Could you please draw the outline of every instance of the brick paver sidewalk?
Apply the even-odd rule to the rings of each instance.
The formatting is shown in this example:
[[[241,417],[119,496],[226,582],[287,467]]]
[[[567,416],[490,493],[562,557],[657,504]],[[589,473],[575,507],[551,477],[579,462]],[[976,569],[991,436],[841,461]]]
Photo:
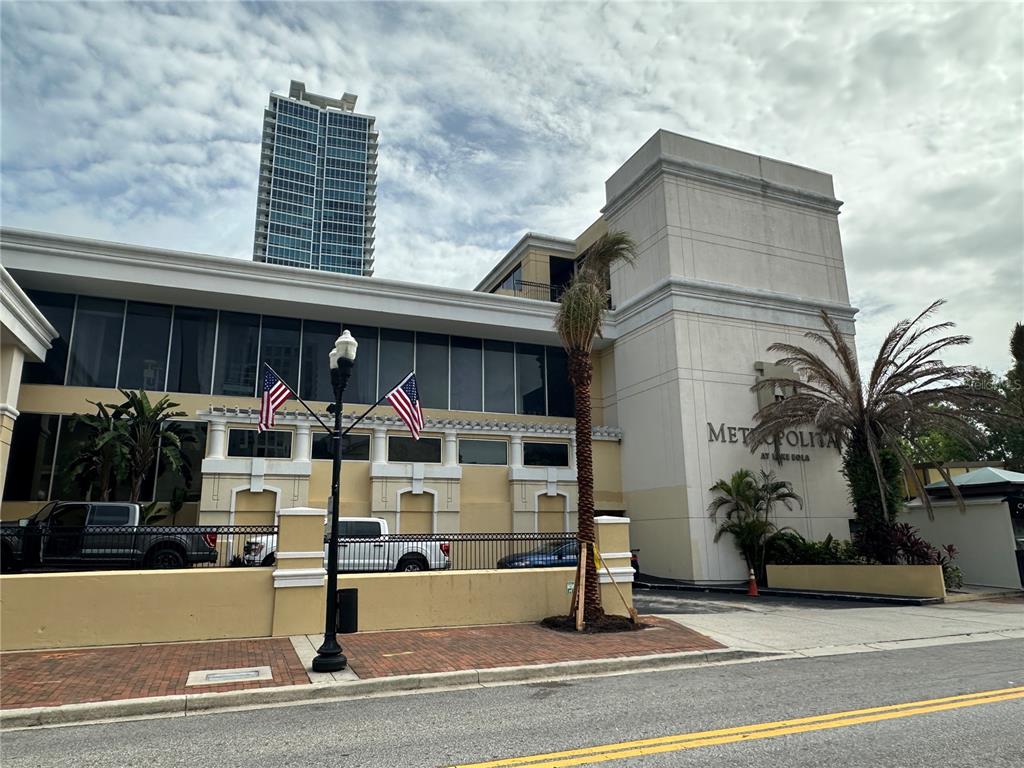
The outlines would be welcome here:
[[[641,631],[599,634],[580,634],[550,630],[535,624],[523,624],[406,631],[370,632],[339,636],[351,669],[362,678],[539,664],[716,649],[724,647],[707,637],[669,620],[646,616],[640,620],[650,628]]]
[[[13,652],[0,654],[0,707],[6,709],[47,706],[191,693],[233,690],[308,683],[309,679],[288,638],[261,639],[131,646],[68,650]],[[269,680],[186,687],[189,672],[200,670],[235,669],[254,666],[270,666],[273,679]]]
[[[9,652],[0,654],[0,707],[7,709],[48,706],[183,694],[305,684],[311,682],[290,638],[256,639],[43,651]],[[642,617],[648,628],[640,631],[594,635],[560,632],[529,624],[359,633],[339,636],[352,671],[362,679],[411,674],[417,674],[714,649],[723,647],[705,636],[665,619]],[[269,665],[273,679],[186,687],[189,672],[201,670],[225,670]]]

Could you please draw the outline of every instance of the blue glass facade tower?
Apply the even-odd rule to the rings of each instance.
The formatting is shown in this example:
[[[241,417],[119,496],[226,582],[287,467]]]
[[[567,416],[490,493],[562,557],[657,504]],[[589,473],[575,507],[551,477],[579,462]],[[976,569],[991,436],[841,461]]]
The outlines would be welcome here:
[[[356,95],[345,93],[339,100],[306,92],[303,82],[291,81],[288,97],[271,92],[269,106],[265,109],[253,260],[363,276],[372,276],[375,214],[378,135],[374,117],[355,113]]]

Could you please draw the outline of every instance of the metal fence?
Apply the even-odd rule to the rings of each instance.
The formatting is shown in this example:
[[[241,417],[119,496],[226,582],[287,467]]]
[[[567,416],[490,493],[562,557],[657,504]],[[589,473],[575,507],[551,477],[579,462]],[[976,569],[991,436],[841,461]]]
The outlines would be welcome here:
[[[532,567],[571,567],[576,565],[579,554],[574,533],[501,533],[391,534],[374,538],[338,537],[339,571],[366,571],[469,570]]]
[[[5,572],[24,570],[86,570],[126,568],[269,567],[276,565],[278,526],[203,526],[96,526],[59,528],[5,526],[0,532],[0,564]],[[576,533],[501,533],[391,534],[380,537],[339,537],[337,541],[340,572],[384,572],[388,571],[467,570],[539,567],[575,567],[578,556]]]
[[[0,533],[0,564],[5,572],[29,569],[87,570],[92,569],[218,567],[273,564],[273,559],[266,556],[276,549],[278,528],[274,526],[206,526],[97,526],[75,527],[4,527]]]

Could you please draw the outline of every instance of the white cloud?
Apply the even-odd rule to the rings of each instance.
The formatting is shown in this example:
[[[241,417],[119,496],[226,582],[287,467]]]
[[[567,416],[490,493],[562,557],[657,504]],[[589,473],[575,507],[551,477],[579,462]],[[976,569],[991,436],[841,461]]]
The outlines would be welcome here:
[[[857,5],[608,3],[602,4],[176,4],[24,3],[2,4],[2,213],[6,225],[248,258],[251,253],[261,121],[269,90],[286,91],[291,78],[302,80],[316,93],[357,92],[360,110],[377,116],[381,136],[376,263],[377,275],[470,287],[526,229],[573,237],[599,215],[605,179],[659,127],[828,171],[845,203],[840,220],[853,302],[860,306],[859,348],[869,352],[887,327],[942,295],[951,301],[942,314],[977,339],[963,359],[1003,370],[1008,329],[1024,310],[1024,224],[1022,220],[1022,8],[1004,4]]]

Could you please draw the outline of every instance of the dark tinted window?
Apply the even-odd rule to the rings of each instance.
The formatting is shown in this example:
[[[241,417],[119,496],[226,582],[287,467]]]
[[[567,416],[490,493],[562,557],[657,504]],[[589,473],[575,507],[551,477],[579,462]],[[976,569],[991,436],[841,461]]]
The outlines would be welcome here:
[[[114,387],[116,382],[118,358],[124,317],[125,301],[102,299],[81,296],[78,301],[70,355],[68,383],[73,386]]]
[[[417,441],[410,437],[389,437],[388,462],[441,463],[441,438],[422,438]]]
[[[381,534],[381,530],[380,523],[376,521],[339,521],[339,536],[351,538],[378,538]]]
[[[541,345],[516,344],[516,353],[518,414],[544,415],[546,411],[544,383],[545,375],[544,369],[545,363],[544,349]]]
[[[507,465],[508,442],[497,440],[488,440],[460,439],[458,444],[459,450],[459,464]]]
[[[89,428],[83,423],[79,422],[72,427],[72,416],[62,416],[60,422],[55,467],[51,498],[64,501],[74,501],[85,500],[91,491],[91,498],[102,498],[102,487],[95,477],[87,472],[80,473],[76,476],[72,477],[73,462],[86,446],[90,433]]]
[[[349,434],[343,438],[343,461],[369,461],[370,447],[370,436],[365,434]],[[312,442],[312,460],[333,460],[333,440],[331,435],[322,432],[314,434]]]
[[[88,510],[88,506],[84,504],[77,504],[58,508],[49,518],[49,525],[52,527],[83,527],[86,522]]]
[[[174,392],[208,394],[211,389],[217,311],[184,307],[174,307],[167,391]]]
[[[571,417],[575,415],[573,390],[568,380],[568,360],[566,352],[562,349],[557,347],[546,347],[547,367],[547,399],[548,415],[553,416]]]
[[[260,371],[263,371],[263,363],[267,363],[283,380],[290,389],[298,387],[300,340],[301,321],[277,317],[263,316],[260,334]],[[257,391],[257,397],[263,394]]]
[[[51,341],[51,346],[43,363],[26,363],[23,370],[23,381],[27,383],[52,384],[64,384],[69,340],[71,336],[75,299],[74,295],[37,291],[26,291],[27,295],[58,332],[58,337]]]
[[[524,442],[524,465],[533,466],[567,467],[569,462],[569,445],[562,443],[546,443]]]
[[[451,410],[481,411],[483,407],[482,389],[483,385],[482,362],[482,341],[478,339],[452,336],[451,341]]]
[[[270,430],[259,434],[253,429],[229,429],[228,455],[234,457],[291,458],[291,432]]]
[[[416,375],[421,404],[425,408],[448,409],[448,374],[449,362],[448,337],[444,335],[421,333],[416,333]]]
[[[201,464],[206,452],[207,422],[185,422],[175,421],[174,425],[179,434],[191,436],[192,440],[182,439],[182,454],[188,465],[188,472],[181,470],[172,470],[161,455],[159,472],[156,485],[156,501],[169,502],[173,500],[177,489],[184,489],[184,502],[199,502],[201,494]]]
[[[484,410],[490,412],[515,413],[515,405],[514,345],[510,342],[484,340],[484,385],[485,391]]]
[[[330,378],[329,359],[328,355],[341,331],[340,323],[329,323],[313,321],[304,321],[302,336],[302,371],[300,389],[300,395],[303,399],[326,402],[333,402],[334,398]],[[358,352],[362,352],[361,344]]]
[[[377,392],[378,328],[350,325],[346,324],[344,328],[348,330],[358,342],[357,357],[354,363],[351,376],[346,389],[344,397],[347,402],[369,405],[375,402],[379,396]]]
[[[164,391],[171,320],[171,306],[128,301],[122,348],[118,386],[125,389],[141,389],[160,392]]]
[[[216,368],[214,394],[254,397],[256,389],[257,347],[259,335],[259,315],[225,312],[221,312],[217,339]]]
[[[409,331],[381,329],[380,336],[380,358],[378,390],[378,397],[382,396],[396,386],[407,375],[413,370],[414,334]]]
[[[21,413],[14,423],[3,496],[6,501],[42,501],[48,499],[60,418],[56,415]]]
[[[128,525],[131,518],[130,508],[124,505],[102,504],[94,504],[89,512],[88,525],[105,526],[115,526]]]

